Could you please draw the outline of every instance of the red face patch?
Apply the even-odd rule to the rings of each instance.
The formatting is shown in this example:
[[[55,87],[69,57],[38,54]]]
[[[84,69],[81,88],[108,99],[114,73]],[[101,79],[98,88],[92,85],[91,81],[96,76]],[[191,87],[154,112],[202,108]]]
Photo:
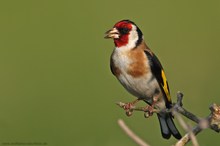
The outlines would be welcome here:
[[[129,39],[128,37],[130,33],[130,31],[132,28],[132,24],[130,22],[126,21],[121,21],[117,23],[113,26],[119,31],[120,35],[121,36],[117,39],[114,39],[114,44],[115,42],[116,47],[120,47],[128,44]]]

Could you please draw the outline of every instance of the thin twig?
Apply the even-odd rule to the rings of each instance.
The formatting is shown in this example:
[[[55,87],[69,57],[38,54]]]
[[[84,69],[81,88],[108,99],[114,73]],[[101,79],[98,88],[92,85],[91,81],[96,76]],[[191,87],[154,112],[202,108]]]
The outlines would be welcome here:
[[[189,125],[189,128],[188,128],[190,132],[189,133],[190,138],[192,142],[193,146],[199,146],[199,144],[195,135],[194,134],[191,129],[193,128]]]
[[[134,105],[133,104],[130,108],[131,111],[139,111],[148,112],[149,110],[145,107],[138,107]],[[123,107],[127,104],[126,103],[120,102],[116,102],[116,106],[117,105],[122,108],[125,108]],[[159,113],[160,111],[156,109],[152,109],[154,110],[151,112],[155,113]]]
[[[131,130],[130,129],[124,122],[122,119],[119,119],[118,122],[119,125],[128,136],[140,146],[151,146],[148,144],[140,138]]]
[[[196,138],[196,137],[192,131],[192,127],[187,124],[186,123],[183,119],[179,114],[175,112],[175,116],[180,124],[186,132],[188,132],[190,140],[191,139],[193,146],[199,146],[198,142]],[[175,146],[183,146],[185,143],[182,142],[187,141],[186,138],[188,138],[188,136],[183,139],[185,140],[181,140],[183,141],[177,143]]]
[[[191,132],[189,132],[182,137],[175,145],[176,146],[183,146],[187,144],[191,139],[190,140],[191,136],[190,138],[190,133],[193,133],[195,137],[199,132],[203,131],[202,130],[201,127],[197,125],[196,128],[195,126]]]

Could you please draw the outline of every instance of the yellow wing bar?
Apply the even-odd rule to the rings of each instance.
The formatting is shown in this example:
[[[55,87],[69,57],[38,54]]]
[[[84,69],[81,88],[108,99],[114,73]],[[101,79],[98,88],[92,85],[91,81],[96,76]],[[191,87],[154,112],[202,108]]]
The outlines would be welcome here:
[[[165,93],[168,101],[171,102],[171,97],[169,91],[168,87],[169,89],[167,81],[164,71],[165,70],[161,70],[161,73],[163,81],[163,85],[162,86]]]

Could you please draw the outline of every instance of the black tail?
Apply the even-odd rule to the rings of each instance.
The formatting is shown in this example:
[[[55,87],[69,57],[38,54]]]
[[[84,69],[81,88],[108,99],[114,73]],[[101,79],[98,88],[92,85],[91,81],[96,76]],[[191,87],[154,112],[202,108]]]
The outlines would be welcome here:
[[[160,124],[161,131],[163,138],[168,139],[171,137],[171,133],[176,139],[181,139],[182,136],[181,135],[177,129],[173,121],[172,116],[171,114],[157,114]]]

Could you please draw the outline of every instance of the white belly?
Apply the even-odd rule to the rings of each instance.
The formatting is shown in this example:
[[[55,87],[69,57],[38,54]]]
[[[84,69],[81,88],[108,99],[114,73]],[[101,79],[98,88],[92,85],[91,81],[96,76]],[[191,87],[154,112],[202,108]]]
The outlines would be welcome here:
[[[159,89],[159,86],[156,79],[153,76],[152,78],[152,74],[149,74],[142,77],[137,78],[133,78],[132,76],[125,74],[121,74],[118,78],[118,79],[120,82],[125,88],[129,92],[135,96],[139,98],[147,100],[147,101],[152,100],[153,97],[155,93],[156,92],[154,91]]]

